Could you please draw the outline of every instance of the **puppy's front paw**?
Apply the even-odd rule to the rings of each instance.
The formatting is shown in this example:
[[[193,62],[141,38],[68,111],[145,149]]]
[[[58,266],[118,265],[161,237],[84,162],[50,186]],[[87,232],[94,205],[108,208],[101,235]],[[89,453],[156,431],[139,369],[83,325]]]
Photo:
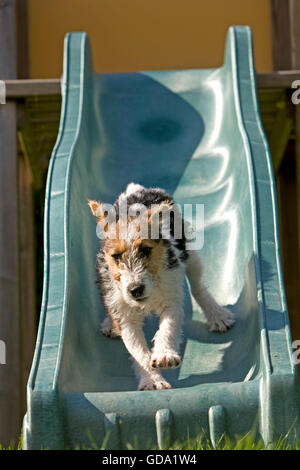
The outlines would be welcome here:
[[[119,335],[115,333],[112,322],[110,317],[107,316],[103,321],[100,326],[101,331],[105,336],[113,339],[118,337]]]
[[[209,330],[212,331],[221,332],[225,332],[229,329],[234,325],[235,321],[233,314],[227,309],[222,307],[218,307],[218,309],[212,314],[211,318],[208,323],[209,325]]]
[[[158,353],[154,351],[151,357],[150,364],[151,368],[156,369],[156,368],[167,369],[173,369],[179,367],[181,362],[180,356],[175,352],[173,351],[164,351],[160,353]]]
[[[141,379],[138,389],[141,391],[151,390],[155,390],[170,389],[172,388],[170,384],[161,377],[159,378],[153,378]]]

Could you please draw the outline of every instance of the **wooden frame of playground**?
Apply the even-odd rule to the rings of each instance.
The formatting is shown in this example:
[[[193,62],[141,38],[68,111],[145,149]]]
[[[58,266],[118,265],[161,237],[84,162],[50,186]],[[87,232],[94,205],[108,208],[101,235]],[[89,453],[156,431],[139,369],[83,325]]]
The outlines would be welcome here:
[[[5,365],[0,364],[0,441],[3,445],[19,435],[21,422],[25,409],[26,384],[34,350],[38,313],[37,289],[41,284],[40,273],[37,268],[37,252],[42,259],[42,236],[37,237],[37,222],[41,233],[42,215],[36,219],[36,192],[40,191],[43,197],[45,175],[48,161],[58,128],[61,94],[60,79],[38,80],[28,79],[28,41],[27,0],[6,0],[0,2],[0,44],[9,44],[0,52],[0,79],[4,80],[6,91],[6,105],[0,105],[0,340],[5,340],[7,361]],[[262,119],[270,146],[276,178],[280,225],[283,269],[293,338],[300,339],[300,107],[291,105],[291,85],[294,80],[300,80],[300,22],[295,22],[300,15],[300,0],[270,0],[272,21],[274,73],[257,74],[257,86]],[[39,152],[42,147],[45,161],[41,162]],[[42,134],[44,139],[37,141],[36,134]]]

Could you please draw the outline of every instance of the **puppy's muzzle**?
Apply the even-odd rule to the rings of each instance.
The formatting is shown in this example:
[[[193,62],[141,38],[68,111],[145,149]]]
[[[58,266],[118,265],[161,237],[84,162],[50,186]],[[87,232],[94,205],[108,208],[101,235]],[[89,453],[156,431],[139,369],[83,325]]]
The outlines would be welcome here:
[[[128,287],[128,291],[131,296],[136,300],[141,300],[144,298],[143,296],[145,289],[145,285],[143,284],[137,284],[139,285],[134,284],[130,284]]]

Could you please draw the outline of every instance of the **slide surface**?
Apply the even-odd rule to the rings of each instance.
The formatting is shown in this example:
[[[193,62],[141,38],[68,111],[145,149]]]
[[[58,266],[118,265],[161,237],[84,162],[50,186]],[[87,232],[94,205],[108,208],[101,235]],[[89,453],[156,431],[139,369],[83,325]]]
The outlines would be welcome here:
[[[59,134],[49,167],[45,211],[45,260],[43,301],[36,350],[27,389],[28,407],[24,422],[24,444],[27,449],[89,447],[92,441],[100,446],[106,437],[106,448],[125,449],[128,442],[142,449],[156,446],[167,447],[175,441],[195,437],[204,430],[213,443],[225,432],[231,437],[248,432],[252,427],[267,442],[288,431],[299,415],[298,386],[280,264],[274,183],[268,147],[259,117],[253,64],[251,30],[247,27],[231,27],[227,35],[224,66],[214,69],[145,72],[122,74],[94,74],[88,37],[83,33],[68,33],[65,44],[62,90],[63,102]],[[181,349],[183,362],[180,368],[162,373],[172,385],[172,390],[139,392],[129,356],[121,340],[110,340],[101,334],[99,327],[105,313],[95,281],[95,264],[98,245],[94,221],[87,205],[88,198],[112,203],[132,180],[145,186],[161,187],[171,193],[179,204],[204,204],[204,245],[199,252],[203,261],[205,285],[217,301],[234,312],[237,322],[230,331],[220,334],[209,331],[202,314],[191,299],[186,284],[184,338]],[[150,343],[158,322],[154,316],[145,325],[146,335]]]

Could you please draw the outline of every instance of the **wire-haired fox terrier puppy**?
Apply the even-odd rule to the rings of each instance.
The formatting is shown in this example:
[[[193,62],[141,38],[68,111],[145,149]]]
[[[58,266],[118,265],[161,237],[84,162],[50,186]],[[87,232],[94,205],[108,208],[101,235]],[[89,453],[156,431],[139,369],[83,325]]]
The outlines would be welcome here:
[[[181,361],[179,351],[182,324],[184,316],[183,301],[184,275],[186,274],[189,281],[192,295],[204,313],[211,331],[224,332],[234,324],[233,316],[230,311],[218,305],[202,284],[202,268],[199,256],[196,251],[188,249],[184,228],[184,222],[171,196],[159,188],[147,189],[140,185],[131,182],[109,210],[106,205],[96,201],[89,201],[90,210],[97,218],[97,223],[101,233],[100,250],[97,256],[97,269],[102,298],[108,314],[101,325],[102,333],[109,337],[121,336],[128,351],[132,355],[139,380],[139,390],[171,389],[170,384],[163,378],[158,369],[170,369],[178,367]],[[151,315],[154,311],[159,317],[159,328],[153,339],[154,343],[152,351],[149,350],[143,331],[143,323],[146,316]],[[179,223],[181,230],[181,237],[176,236],[175,225]]]

